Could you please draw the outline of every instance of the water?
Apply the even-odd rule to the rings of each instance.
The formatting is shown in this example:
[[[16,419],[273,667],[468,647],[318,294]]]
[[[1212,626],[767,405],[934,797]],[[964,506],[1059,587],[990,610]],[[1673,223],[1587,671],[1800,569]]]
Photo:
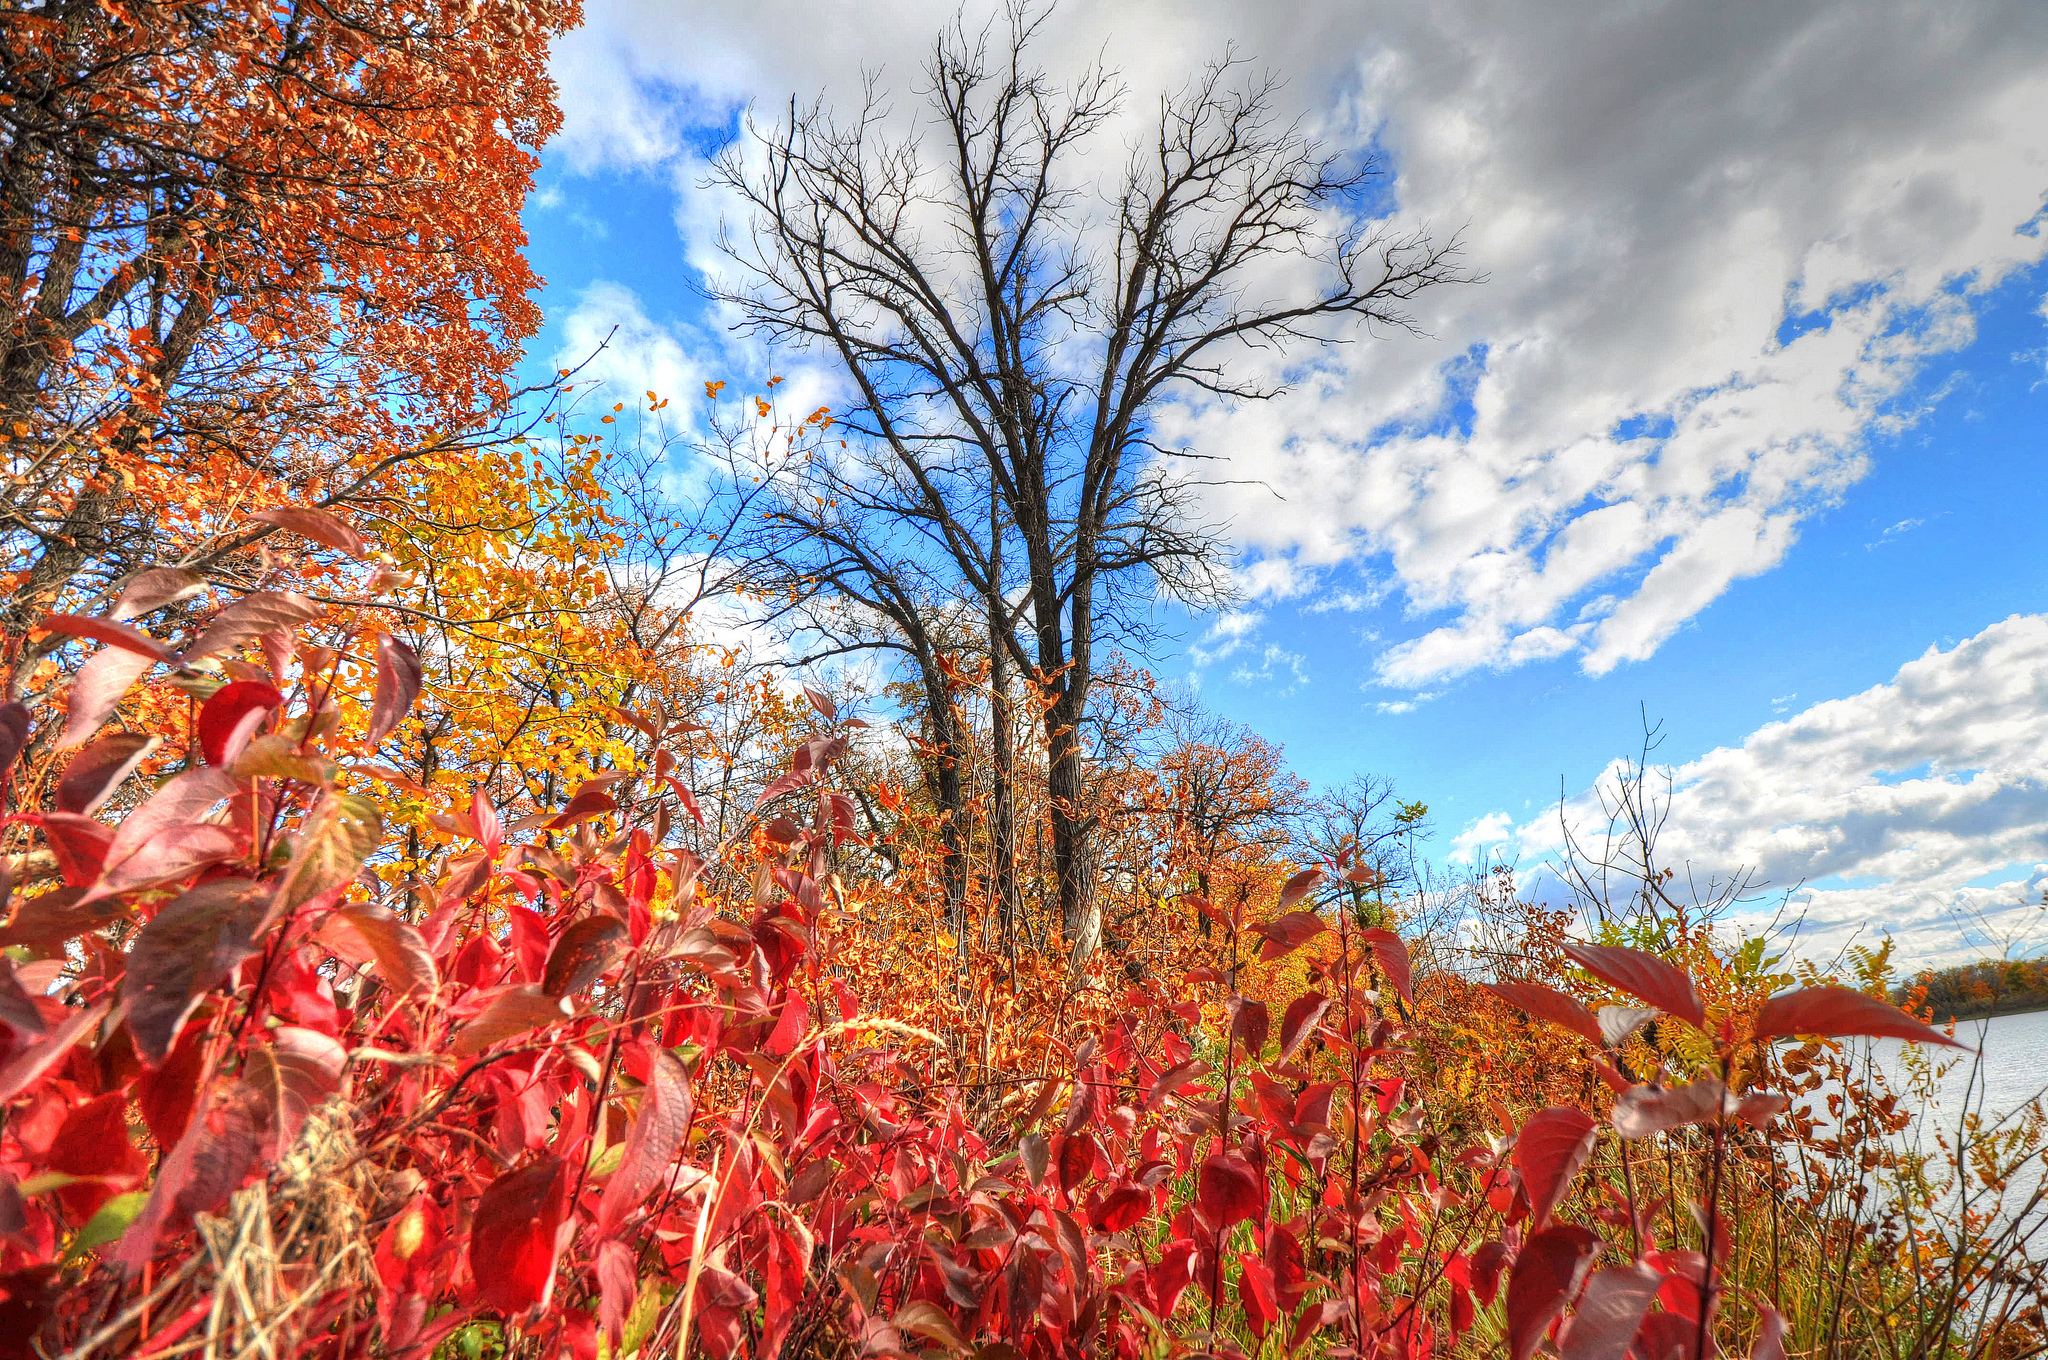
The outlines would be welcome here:
[[[1957,1023],[1956,1040],[1982,1053],[1981,1089],[1971,1089],[1971,1076],[1975,1056],[1933,1047],[1924,1051],[1944,1070],[1938,1083],[1935,1110],[1950,1127],[1967,1100],[1988,1121],[2012,1113],[2039,1096],[2048,1084],[2048,1010]],[[1902,1042],[1882,1039],[1873,1045],[1872,1058],[1893,1079],[1895,1087],[1903,1084]]]

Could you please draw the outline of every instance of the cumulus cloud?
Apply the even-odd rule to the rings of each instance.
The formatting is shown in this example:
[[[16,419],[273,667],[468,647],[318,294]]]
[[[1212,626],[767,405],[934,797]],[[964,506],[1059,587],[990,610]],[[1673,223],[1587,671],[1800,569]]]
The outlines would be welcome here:
[[[2004,947],[2007,937],[2035,928],[2048,877],[2048,615],[2015,615],[1945,651],[1935,648],[1901,667],[1892,681],[1761,727],[1738,747],[1717,748],[1670,771],[1672,813],[1659,847],[1666,863],[1724,875],[1746,866],[1793,894],[1802,951],[1825,957],[1853,938],[1869,944],[1889,932],[1910,962],[1942,962]],[[1511,842],[1527,863],[1554,853],[1561,837],[1554,812],[1509,834],[1510,818],[1496,812],[1458,838],[1465,850]],[[1604,823],[1597,788],[1566,803],[1563,821],[1582,829]]]
[[[1236,409],[1196,404],[1168,414],[1163,435],[1221,455],[1209,509],[1234,524],[1256,599],[1341,589],[1402,601],[1410,626],[1375,661],[1383,684],[1422,689],[1463,672],[1567,659],[1594,675],[1647,656],[1731,586],[1781,563],[1806,522],[1867,472],[1870,437],[1916,419],[1915,386],[1931,362],[1971,341],[1977,299],[2048,250],[2048,8],[2018,0],[1954,7],[1923,0],[1842,0],[1763,7],[1678,4],[1616,7],[1398,0],[1302,7],[1138,2],[1061,11],[1043,53],[1056,72],[1105,58],[1131,85],[1133,118],[1228,43],[1285,75],[1294,109],[1322,136],[1384,153],[1398,224],[1463,235],[1466,261],[1488,281],[1423,299],[1420,337],[1380,338],[1293,360],[1247,356],[1296,382],[1288,399]],[[773,110],[793,92],[851,105],[868,71],[896,93],[892,117],[916,109],[917,67],[953,0],[871,4],[709,0],[682,17],[652,0],[600,0],[557,57],[569,113],[561,150],[577,166],[658,166],[674,176],[689,260],[705,267],[720,204],[699,190],[701,144],[751,99]]]

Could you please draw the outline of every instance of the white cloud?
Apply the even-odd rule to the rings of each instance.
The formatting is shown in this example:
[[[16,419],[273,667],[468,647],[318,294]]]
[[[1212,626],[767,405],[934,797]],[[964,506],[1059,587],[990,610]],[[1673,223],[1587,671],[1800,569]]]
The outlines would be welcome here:
[[[1748,865],[1781,889],[1812,883],[1795,897],[1803,951],[1824,956],[1860,934],[1866,944],[1889,931],[1911,962],[1971,956],[2002,933],[2033,927],[2048,877],[2048,724],[2048,615],[2015,615],[1945,651],[1935,648],[1901,667],[1892,681],[1761,727],[1738,747],[1717,748],[1671,771],[1673,808],[1660,848],[1666,863],[1724,875]],[[1555,814],[1521,826],[1515,838],[1525,859],[1555,852],[1559,833]],[[1565,817],[1582,829],[1602,822],[1596,793],[1590,791],[1566,804]],[[1502,840],[1491,818],[1457,843]],[[2006,882],[1972,887],[1973,881],[2002,875]]]
[[[1516,830],[1512,816],[1505,811],[1494,811],[1474,821],[1463,829],[1452,841],[1447,857],[1451,863],[1474,864],[1484,852],[1491,850],[1515,839]]]
[[[1273,697],[1286,697],[1309,682],[1305,656],[1269,642],[1262,648],[1256,666],[1246,661],[1234,669],[1231,678],[1240,685],[1257,686]]]
[[[1065,73],[1102,54],[1131,84],[1133,117],[1228,42],[1288,76],[1288,99],[1326,137],[1384,148],[1402,223],[1464,233],[1467,258],[1489,281],[1424,299],[1426,338],[1363,343],[1312,357],[1292,398],[1236,411],[1197,406],[1167,415],[1165,434],[1223,455],[1210,508],[1236,525],[1253,591],[1279,598],[1345,573],[1407,602],[1418,632],[1379,656],[1382,682],[1417,689],[1462,672],[1570,657],[1591,674],[1648,656],[1731,585],[1781,563],[1804,523],[1868,471],[1868,437],[1917,418],[1908,396],[1931,361],[1970,342],[1977,297],[2048,250],[2038,217],[2048,182],[2048,8],[2018,0],[1954,7],[1929,0],[1854,0],[1761,7],[1695,3],[1624,7],[1397,0],[1311,7],[1133,1],[1069,8],[1050,26],[1045,61]],[[674,177],[688,260],[703,267],[721,205],[701,190],[691,142],[755,99],[771,114],[793,93],[852,104],[864,69],[878,72],[901,121],[916,107],[917,68],[953,0],[874,4],[708,0],[682,15],[651,0],[609,0],[557,53],[568,117],[561,150],[576,166],[661,166]]]
[[[559,320],[558,367],[579,369],[578,382],[602,382],[613,399],[635,404],[650,390],[683,406],[701,389],[707,367],[686,349],[684,331],[648,317],[636,292],[616,282],[597,281],[583,290],[572,310]]]

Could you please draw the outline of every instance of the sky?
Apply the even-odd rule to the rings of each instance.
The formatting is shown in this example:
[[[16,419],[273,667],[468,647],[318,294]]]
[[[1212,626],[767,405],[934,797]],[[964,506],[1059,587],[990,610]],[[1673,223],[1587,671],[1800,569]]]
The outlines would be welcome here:
[[[1056,77],[1102,62],[1130,92],[1104,136],[1108,166],[1170,90],[1226,49],[1283,79],[1282,105],[1327,146],[1371,151],[1386,173],[1372,204],[1395,227],[1458,237],[1477,282],[1424,295],[1416,335],[1371,338],[1270,363],[1290,394],[1256,405],[1180,404],[1161,414],[1162,430],[1221,461],[1204,509],[1231,530],[1241,600],[1222,613],[1177,617],[1154,668],[1283,746],[1297,771],[1323,785],[1370,770],[1431,807],[1435,855],[1471,864],[1506,855],[1532,875],[1557,849],[1560,826],[1598,823],[1598,791],[1654,724],[1672,801],[1664,851],[1700,875],[1748,868],[1779,894],[1753,904],[1760,925],[1790,892],[1802,950],[1822,957],[1890,935],[1908,964],[2048,949],[2048,440],[2048,7],[2031,2],[1546,5],[1527,0],[1304,0],[1282,5],[1127,0],[1060,7],[1038,54]],[[770,120],[794,97],[851,107],[867,74],[893,92],[892,127],[911,128],[919,68],[952,3],[595,0],[553,58],[566,114],[526,217],[547,321],[533,364],[578,362],[611,337],[589,371],[629,394],[656,388],[687,413],[707,382],[789,374],[795,402],[832,400],[835,380],[815,358],[764,352],[704,298],[719,228],[746,220],[705,184],[706,158],[735,136],[749,107]]]

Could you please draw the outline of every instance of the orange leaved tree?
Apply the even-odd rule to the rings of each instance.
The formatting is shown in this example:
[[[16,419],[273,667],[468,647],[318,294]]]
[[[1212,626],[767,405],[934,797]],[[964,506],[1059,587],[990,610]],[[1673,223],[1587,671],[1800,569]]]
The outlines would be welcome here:
[[[277,528],[247,514],[283,502],[331,506],[362,497],[396,461],[479,437],[507,408],[509,370],[539,319],[518,216],[543,142],[559,120],[545,66],[547,40],[577,21],[576,0],[481,6],[407,0],[281,7],[244,1],[59,0],[0,14],[0,444],[7,456],[4,621],[17,637],[46,611],[111,599],[142,568],[232,569],[231,554]],[[16,688],[39,653],[15,657]]]

